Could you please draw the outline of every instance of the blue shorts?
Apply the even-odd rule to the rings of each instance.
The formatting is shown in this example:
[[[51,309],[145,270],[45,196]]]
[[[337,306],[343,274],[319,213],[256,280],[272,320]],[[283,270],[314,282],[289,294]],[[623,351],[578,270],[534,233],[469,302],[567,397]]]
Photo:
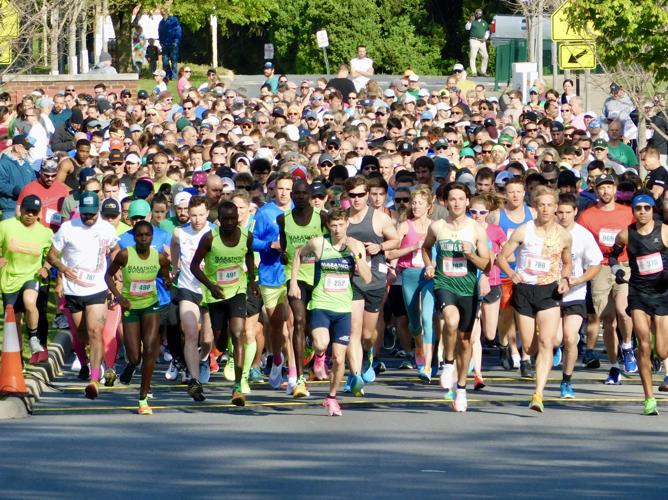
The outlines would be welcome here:
[[[342,313],[319,309],[315,309],[311,311],[310,322],[311,331],[317,328],[327,328],[330,332],[332,342],[342,345],[347,346],[350,340],[351,328],[351,312]]]

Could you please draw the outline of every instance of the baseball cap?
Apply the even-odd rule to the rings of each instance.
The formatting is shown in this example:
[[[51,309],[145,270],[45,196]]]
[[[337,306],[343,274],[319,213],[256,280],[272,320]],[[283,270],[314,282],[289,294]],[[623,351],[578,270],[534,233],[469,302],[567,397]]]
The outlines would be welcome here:
[[[130,90],[128,89],[124,89],[120,92],[120,96],[122,97],[126,97],[127,96],[131,97],[132,94]]]
[[[564,127],[563,123],[556,121],[552,121],[550,128],[551,131],[564,131]]]
[[[443,157],[437,156],[432,159],[434,164],[433,177],[436,179],[441,178],[445,178],[448,176],[452,166],[448,159]]]
[[[433,120],[433,115],[430,111],[426,111],[422,113],[421,118],[420,116],[421,121],[429,120]]]
[[[313,111],[307,111],[304,116],[304,117],[306,120],[311,119],[317,119],[317,113],[316,113]]]
[[[603,139],[599,138],[594,141],[592,145],[592,149],[602,148],[607,150],[608,146],[607,142]]]
[[[443,139],[440,139],[436,141],[434,145],[434,149],[444,148],[448,148],[449,146],[449,144],[447,140]]]
[[[131,153],[127,155],[125,159],[126,163],[137,164],[141,163],[141,159],[138,155],[134,153]]]
[[[58,170],[58,161],[54,158],[46,158],[42,163],[40,167],[40,171],[47,173],[56,173]]]
[[[138,124],[133,124],[129,127],[129,131],[132,132],[142,132],[143,130],[143,128]]]
[[[567,186],[577,186],[577,179],[575,174],[570,170],[564,170],[559,173],[557,183],[557,187],[559,188]]]
[[[145,90],[139,90],[137,94],[137,98],[141,99],[145,99],[149,97],[149,95],[147,91]]]
[[[306,181],[308,172],[307,173],[307,168],[301,165],[296,165],[291,168],[290,167],[290,172],[293,177],[300,177],[301,179]]]
[[[475,151],[471,148],[467,147],[460,149],[460,158],[470,157],[473,158],[475,157]]]
[[[121,214],[120,206],[117,200],[111,198],[103,200],[100,211],[101,214],[107,216],[117,216]]]
[[[97,214],[99,209],[99,198],[97,193],[91,192],[83,192],[79,200],[79,212],[82,214]]]
[[[20,207],[23,210],[34,210],[39,211],[42,205],[41,201],[39,197],[35,195],[27,195],[22,201]]]
[[[129,207],[128,214],[129,218],[140,217],[146,218],[151,210],[149,203],[143,199],[137,199],[132,201]]]
[[[319,181],[317,181],[311,184],[311,195],[314,196],[322,195],[326,195],[327,191],[325,184]]]
[[[30,137],[29,137],[25,134],[21,134],[14,136],[12,142],[13,145],[21,145],[23,146],[27,149],[31,149],[34,145]]]
[[[273,68],[274,66],[272,62],[270,61],[266,61],[264,64],[264,68]]]
[[[458,63],[456,63],[453,67],[453,71],[462,71],[464,70],[464,66],[462,64]]]
[[[157,76],[164,77],[166,76],[166,72],[164,70],[158,69],[157,70],[153,72],[153,76]]]
[[[600,128],[602,127],[602,123],[600,119],[596,118],[590,121],[588,127],[590,129]]]
[[[206,184],[208,176],[207,176],[206,172],[201,171],[197,171],[193,173],[192,178],[192,184],[195,185],[202,185]]]
[[[419,80],[419,76],[415,74],[413,74],[409,76],[408,79],[410,82],[418,82]]]
[[[597,187],[603,184],[612,184],[616,185],[617,184],[616,179],[611,175],[607,174],[604,174],[597,176],[595,180],[595,187]]]
[[[327,162],[333,165],[334,161],[331,155],[327,153],[322,153],[319,158],[318,165],[322,165]]]
[[[610,93],[613,94],[617,93],[621,88],[621,86],[614,82],[610,84]]]
[[[91,167],[84,167],[79,173],[79,184],[82,185],[90,178],[95,176],[96,174],[95,170]]]
[[[148,179],[144,178],[138,180],[135,185],[134,192],[133,190],[133,195],[135,198],[144,199],[148,197],[153,191],[153,183]]]
[[[505,186],[505,185],[513,176],[510,172],[504,171],[500,171],[496,176],[495,180],[495,184],[498,186]]]
[[[123,163],[125,159],[123,154],[120,150],[116,149],[112,149],[109,154],[109,163]]]
[[[530,87],[528,91],[530,93],[528,94],[536,93],[534,94],[538,94],[540,93],[538,88],[534,86]]]
[[[182,191],[175,195],[174,200],[174,205],[177,206],[181,206],[185,205],[187,207],[189,203],[192,196],[192,194],[186,191]]]
[[[402,141],[404,142],[399,142],[397,146],[397,149],[399,153],[413,153],[413,149],[412,145],[408,142]]]
[[[383,96],[387,98],[392,98],[396,97],[394,90],[390,89],[386,89],[383,93]]]

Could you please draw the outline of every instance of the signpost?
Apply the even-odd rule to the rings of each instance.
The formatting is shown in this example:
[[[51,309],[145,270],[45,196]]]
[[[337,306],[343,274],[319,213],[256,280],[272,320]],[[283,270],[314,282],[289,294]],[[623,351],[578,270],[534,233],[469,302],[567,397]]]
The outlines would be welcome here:
[[[328,59],[327,54],[327,48],[329,45],[328,35],[326,30],[321,30],[316,33],[317,42],[319,48],[322,48],[323,52],[326,69],[326,74],[329,75],[330,71]]]
[[[264,44],[264,59],[267,60],[273,60],[274,56],[274,45],[271,43],[268,43]]]

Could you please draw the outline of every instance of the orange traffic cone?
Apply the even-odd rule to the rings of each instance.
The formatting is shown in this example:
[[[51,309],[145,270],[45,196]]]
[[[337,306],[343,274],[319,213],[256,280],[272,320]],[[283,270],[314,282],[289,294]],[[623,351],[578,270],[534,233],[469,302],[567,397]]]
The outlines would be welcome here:
[[[5,310],[4,333],[3,347],[0,368],[0,395],[8,395],[25,396],[29,394],[25,382],[22,369],[21,350],[15,316],[14,310],[12,305],[7,305]]]

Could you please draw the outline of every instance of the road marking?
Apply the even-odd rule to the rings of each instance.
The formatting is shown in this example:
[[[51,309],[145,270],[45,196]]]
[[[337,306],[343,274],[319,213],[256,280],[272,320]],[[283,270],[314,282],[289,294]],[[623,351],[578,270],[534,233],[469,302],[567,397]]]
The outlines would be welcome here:
[[[439,470],[428,469],[424,469],[419,472],[426,473],[444,473],[447,471]]]

